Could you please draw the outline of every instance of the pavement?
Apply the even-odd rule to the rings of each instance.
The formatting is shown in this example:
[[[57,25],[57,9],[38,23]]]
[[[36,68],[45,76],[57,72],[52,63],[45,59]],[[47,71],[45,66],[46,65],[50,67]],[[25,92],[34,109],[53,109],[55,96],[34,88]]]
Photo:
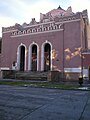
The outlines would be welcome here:
[[[27,87],[23,87],[4,85],[0,85],[0,120],[90,120],[90,91],[74,90],[67,90],[53,89],[41,88]]]

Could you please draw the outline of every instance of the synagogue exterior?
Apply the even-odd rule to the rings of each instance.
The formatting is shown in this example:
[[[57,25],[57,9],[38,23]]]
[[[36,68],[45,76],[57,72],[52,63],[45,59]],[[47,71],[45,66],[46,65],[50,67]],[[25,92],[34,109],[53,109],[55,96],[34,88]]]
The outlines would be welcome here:
[[[70,8],[69,6],[67,10],[62,9],[60,6],[56,9],[54,9],[45,14],[40,13],[40,21],[38,22],[33,18],[30,23],[23,23],[23,25],[18,24],[14,24],[16,25],[5,28],[4,26],[2,29],[2,48],[0,57],[1,61],[0,66],[1,69],[14,69],[22,71],[47,71],[52,70],[50,71],[56,70],[64,72],[81,72],[83,68],[88,69],[90,62],[89,62],[87,66],[85,62],[84,64],[84,57],[82,57],[82,55],[86,54],[88,49],[88,25],[89,27],[87,10],[83,10],[82,12],[73,13],[71,6]]]

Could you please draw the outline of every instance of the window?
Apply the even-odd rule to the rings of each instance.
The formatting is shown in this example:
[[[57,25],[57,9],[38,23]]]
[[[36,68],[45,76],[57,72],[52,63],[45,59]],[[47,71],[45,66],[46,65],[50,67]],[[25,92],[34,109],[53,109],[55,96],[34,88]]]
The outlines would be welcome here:
[[[24,29],[23,34],[26,34],[27,31],[25,30]]]
[[[28,28],[27,33],[30,33],[30,29],[29,30]]]

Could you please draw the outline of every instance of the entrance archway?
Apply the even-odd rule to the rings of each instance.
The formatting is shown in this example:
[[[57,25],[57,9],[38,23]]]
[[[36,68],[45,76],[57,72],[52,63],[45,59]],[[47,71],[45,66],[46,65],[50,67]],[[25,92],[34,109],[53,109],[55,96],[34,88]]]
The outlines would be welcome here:
[[[17,50],[17,69],[21,71],[27,70],[26,69],[26,57],[27,49],[25,45],[21,43],[18,47]]]
[[[25,48],[26,47],[22,46],[20,48],[20,71],[24,71],[25,63]]]
[[[44,47],[44,71],[49,71],[51,67],[51,47],[49,43],[46,43]]]
[[[31,43],[29,47],[28,58],[28,70],[33,71],[38,71],[39,69],[39,47],[37,43],[33,42],[34,43]]]
[[[37,71],[37,46],[34,44],[32,47],[32,63],[31,70],[33,71]]]

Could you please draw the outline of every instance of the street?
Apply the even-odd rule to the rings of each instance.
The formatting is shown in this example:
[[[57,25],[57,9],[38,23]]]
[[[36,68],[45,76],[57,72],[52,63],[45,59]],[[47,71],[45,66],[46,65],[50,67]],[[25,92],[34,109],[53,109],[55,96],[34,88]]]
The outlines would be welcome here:
[[[90,91],[86,91],[76,90],[77,91],[72,90],[68,90],[52,89],[41,88],[27,87],[21,87],[4,85],[0,85],[0,120],[90,120]]]

